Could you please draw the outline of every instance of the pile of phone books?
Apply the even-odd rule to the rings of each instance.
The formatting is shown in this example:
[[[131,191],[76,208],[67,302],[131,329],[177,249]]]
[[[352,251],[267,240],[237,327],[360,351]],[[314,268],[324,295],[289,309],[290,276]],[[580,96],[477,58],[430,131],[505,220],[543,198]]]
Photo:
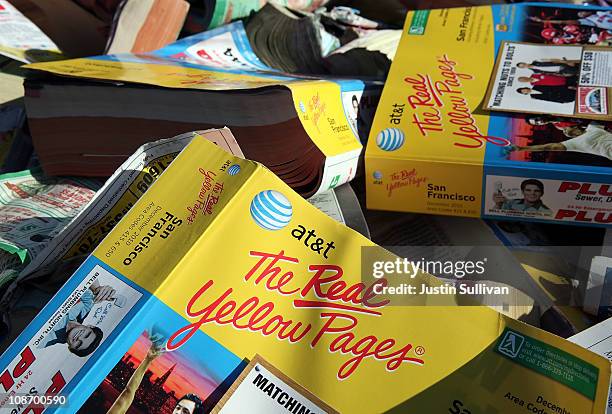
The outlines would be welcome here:
[[[612,100],[612,8],[600,1],[596,5],[452,0],[438,3],[398,0],[256,2],[248,0],[51,0],[34,8],[27,0],[0,0],[0,17],[9,23],[0,28],[0,78],[9,80],[0,92],[0,255],[0,411],[15,413],[169,413],[448,412],[454,414],[481,412],[600,413],[610,410],[612,285],[611,216]]]

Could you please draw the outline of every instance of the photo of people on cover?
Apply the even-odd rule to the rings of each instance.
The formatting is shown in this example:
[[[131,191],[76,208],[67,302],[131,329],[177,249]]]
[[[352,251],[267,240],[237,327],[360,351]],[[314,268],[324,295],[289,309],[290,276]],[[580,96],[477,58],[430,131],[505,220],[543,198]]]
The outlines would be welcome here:
[[[486,181],[485,191],[486,189],[485,211],[489,214],[508,217],[530,217],[534,219],[545,220],[552,219],[560,207],[564,208],[572,201],[563,194],[557,193],[558,183],[554,180],[530,178],[488,175]]]
[[[514,42],[504,42],[501,46],[498,54],[488,90],[485,108],[490,110],[529,113],[538,113],[588,117],[601,120],[609,119],[612,78],[612,48],[592,48],[575,45],[545,45]]]
[[[584,11],[579,9],[526,6],[521,11],[524,16],[518,42],[509,43],[517,48],[507,51],[508,63],[504,75],[506,85],[499,91],[498,104],[508,95],[518,103],[518,109],[505,109],[494,113],[495,131],[512,143],[495,153],[495,157],[512,161],[593,166],[598,167],[612,167],[612,122],[609,114],[597,119],[586,119],[574,114],[576,93],[573,86],[579,83],[581,52],[581,45],[612,46],[612,12],[605,10]],[[591,91],[582,86],[586,93],[577,97],[591,105],[595,109],[604,109],[608,96]],[[551,56],[543,56],[540,52],[527,56],[521,56],[530,53],[529,48],[539,51],[551,44]],[[556,114],[552,106],[572,107],[572,112],[565,115]],[[495,87],[489,90],[489,103],[495,103]],[[498,82],[504,69],[502,62],[498,67]],[[532,104],[540,108],[533,113],[528,110]],[[564,96],[573,101],[564,104]],[[554,52],[558,46],[562,46],[558,52]]]
[[[62,313],[58,317],[54,316],[35,338],[32,344],[37,353],[47,358],[60,358],[60,354],[65,356],[61,358],[65,363],[62,367],[66,370],[83,365],[87,357],[94,353],[99,346],[110,334],[126,313],[134,306],[141,294],[101,268],[97,267],[90,274],[94,279],[83,287],[77,288],[74,292],[65,302]],[[71,359],[65,359],[71,355]]]
[[[155,326],[143,332],[92,394],[78,412],[84,414],[204,414],[206,400],[221,383],[224,378],[218,378],[214,373],[214,367],[205,367],[202,357],[198,358],[186,347],[169,353],[165,347],[166,335],[160,332],[159,327]]]
[[[33,335],[31,340],[22,348],[26,353],[31,352],[32,358],[28,369],[30,373],[23,381],[21,385],[24,389],[44,390],[49,387],[50,377],[62,378],[62,382],[68,383],[79,374],[81,370],[91,358],[96,358],[96,353],[109,339],[125,317],[141,298],[142,294],[100,266],[96,265],[88,271],[81,269],[86,272],[82,280],[60,304],[57,311],[49,315],[46,321]],[[21,408],[10,411],[16,414],[23,412]],[[21,360],[21,355],[13,360],[14,364]],[[6,406],[0,405],[0,412],[4,412]]]
[[[521,30],[523,34],[523,41],[535,43],[541,43],[562,45],[587,44],[602,46],[612,46],[612,13],[608,10],[595,11],[566,8],[555,8],[531,6],[527,6],[525,10],[527,18]]]
[[[547,115],[540,115],[534,114],[514,117],[508,119],[511,124],[512,145],[505,148],[504,153],[507,159],[518,161],[556,163],[612,167],[612,122],[602,122],[598,121]]]
[[[380,97],[381,90],[377,87],[366,88],[362,91],[358,90],[342,92],[341,96],[344,112],[350,127],[357,139],[363,144],[366,142],[372,122]]]
[[[604,207],[609,204],[612,198],[595,192],[587,195],[576,193],[581,187],[581,183],[571,182],[555,179],[551,179],[490,174],[486,176],[485,185],[484,213],[497,216],[529,218],[533,220],[560,220],[605,223],[610,223],[612,216],[609,212],[601,212],[593,211],[593,206],[600,206]],[[598,185],[593,183],[594,188]]]
[[[58,344],[66,345],[67,349],[73,354],[82,357],[89,355],[95,351],[104,337],[104,333],[101,328],[92,324],[83,323],[90,313],[94,305],[107,301],[121,307],[125,304],[126,297],[117,294],[115,289],[110,285],[101,285],[99,281],[95,280],[82,295],[79,300],[75,303],[43,339],[38,342],[37,349],[43,349]]]
[[[544,194],[544,185],[541,180],[533,179],[525,179],[520,184],[520,197],[514,189],[504,189],[502,182],[496,183],[496,190],[493,194],[494,209],[499,210],[518,212],[530,212],[539,215],[551,215],[552,211],[543,202],[542,197]],[[511,192],[515,194],[510,195]]]
[[[581,114],[573,111],[580,109],[576,102],[576,97],[583,103],[584,111],[588,116],[603,111],[610,105],[608,94],[601,93],[602,87],[580,87],[580,77],[581,45],[612,46],[612,12],[605,10],[584,11],[579,9],[526,6],[521,11],[524,16],[519,38],[513,44],[517,50],[510,50],[508,62],[504,75],[506,84],[498,98],[498,105],[509,96],[517,108],[499,109],[506,112],[495,113],[496,131],[511,141],[511,145],[496,153],[496,157],[514,161],[612,167],[612,122],[609,115],[600,115],[599,119],[580,119]],[[489,103],[494,103],[496,89],[492,88]],[[564,115],[555,110],[564,106],[568,112]],[[505,66],[498,66],[498,74],[502,75]],[[538,108],[534,111],[529,111],[532,105]],[[612,71],[601,70],[609,76]],[[594,110],[589,113],[587,106]]]

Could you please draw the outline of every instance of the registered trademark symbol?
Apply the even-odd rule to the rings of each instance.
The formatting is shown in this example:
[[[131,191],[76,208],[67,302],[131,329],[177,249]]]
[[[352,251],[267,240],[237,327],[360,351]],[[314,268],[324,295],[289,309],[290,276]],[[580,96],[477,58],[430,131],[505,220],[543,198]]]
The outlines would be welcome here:
[[[415,354],[419,356],[423,355],[425,352],[425,348],[423,346],[419,346],[415,348]]]

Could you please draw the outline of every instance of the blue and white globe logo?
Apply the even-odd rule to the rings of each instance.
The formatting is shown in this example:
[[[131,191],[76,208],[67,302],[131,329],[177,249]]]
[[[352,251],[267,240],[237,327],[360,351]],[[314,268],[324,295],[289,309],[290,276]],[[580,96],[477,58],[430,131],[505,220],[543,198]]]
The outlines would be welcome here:
[[[378,147],[385,151],[394,151],[398,149],[404,144],[405,136],[402,130],[398,128],[387,128],[378,133],[376,140],[376,143]]]
[[[299,105],[300,110],[302,113],[306,113],[306,109],[305,104],[301,101],[300,100]]]
[[[383,175],[382,172],[378,171],[374,171],[373,175],[374,179],[378,180],[382,179]]]
[[[259,193],[253,198],[250,207],[250,213],[255,222],[261,227],[268,230],[279,230],[285,227],[290,221],[292,217],[292,206],[288,199],[282,194],[273,190],[267,190]]]
[[[240,171],[241,169],[239,165],[237,164],[233,164],[227,169],[227,173],[231,176],[237,175]]]

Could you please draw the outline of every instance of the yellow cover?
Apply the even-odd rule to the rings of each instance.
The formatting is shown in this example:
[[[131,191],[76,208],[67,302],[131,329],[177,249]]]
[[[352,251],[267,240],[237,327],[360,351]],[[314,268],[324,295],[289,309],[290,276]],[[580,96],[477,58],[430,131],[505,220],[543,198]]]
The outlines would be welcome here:
[[[414,21],[426,12],[412,12],[408,14],[403,34],[376,113],[366,152],[367,206],[375,209],[422,212],[436,214],[480,217],[481,187],[485,146],[487,139],[488,115],[477,110],[487,86],[494,61],[494,42],[491,37],[493,18],[491,7],[485,6],[427,11],[425,34],[417,35],[409,33]],[[455,194],[455,203],[429,199],[427,194],[429,184],[447,187],[444,191]],[[471,38],[468,42],[457,37],[465,19],[478,22],[478,28],[470,27]]]
[[[573,131],[567,125],[576,125],[576,119],[550,116],[547,104],[554,104],[549,97],[525,95],[526,81],[536,90],[563,91],[554,87],[539,84],[533,74],[539,74],[536,64],[550,64],[539,46],[561,40],[561,31],[549,27],[555,16],[609,16],[610,8],[523,2],[514,4],[413,11],[408,13],[399,45],[378,106],[365,153],[367,206],[372,209],[413,212],[455,216],[514,219],[547,222],[560,222],[610,227],[610,197],[590,197],[586,195],[606,195],[612,175],[611,154],[573,147],[571,137],[582,137],[578,142],[586,141],[591,134],[599,133],[608,141],[610,124],[584,122]],[[498,82],[517,105],[524,104],[526,113],[489,111],[482,105],[495,67],[495,57],[503,52],[504,42],[531,47],[534,56],[516,53],[516,59],[529,62],[504,61],[501,71],[508,80]],[[535,108],[540,107],[544,114],[534,118]],[[573,39],[572,43],[587,42],[587,37]],[[544,37],[552,32],[559,35],[552,40]],[[507,49],[505,57],[512,56],[513,49]]]
[[[138,332],[154,323],[167,333],[166,353],[179,353],[206,337],[222,350],[203,344],[189,362],[195,366],[203,361],[213,363],[230,355],[238,361],[257,354],[341,413],[512,413],[519,412],[600,414],[605,407],[611,370],[609,361],[568,341],[501,315],[487,307],[455,305],[455,298],[440,299],[422,295],[409,298],[401,304],[389,304],[386,297],[372,293],[386,282],[367,283],[369,268],[362,271],[359,253],[374,246],[369,240],[324,215],[305,201],[266,168],[253,162],[237,158],[198,136],[178,156],[104,240],[52,302],[3,356],[0,367],[10,375],[23,374],[27,352],[34,349],[38,335],[63,308],[60,301],[73,299],[76,286],[108,271],[123,281],[147,297],[142,308],[116,329],[85,364],[75,369],[74,358],[63,364],[59,371],[73,369],[75,380],[63,389],[74,405],[86,398],[130,346]],[[413,283],[435,286],[441,284],[430,275],[420,273]],[[31,366],[29,382],[46,375],[45,366]],[[396,259],[383,249],[377,252],[378,261]],[[46,349],[34,351],[38,361],[45,356]],[[122,312],[130,311],[124,303]]]
[[[539,395],[572,413],[599,413],[605,406],[610,369],[609,361],[552,335],[513,320],[484,307],[453,307],[439,306],[410,306],[370,307],[362,305],[360,261],[355,258],[362,246],[373,246],[370,241],[330,219],[303,200],[270,172],[253,162],[235,159],[202,139],[195,139],[95,251],[94,255],[150,292],[171,308],[188,319],[186,326],[200,329],[238,356],[249,358],[259,353],[290,377],[341,412],[381,412],[395,407],[400,412],[451,412],[461,406],[472,412],[511,412],[518,404],[506,394],[535,404]],[[577,357],[599,370],[594,400],[544,375],[518,364],[498,351],[505,343],[499,343],[502,334],[518,340],[522,336],[551,349],[551,355],[561,351]],[[186,218],[166,242],[149,245],[146,251],[126,265],[126,258],[131,258],[134,250],[121,244],[120,236],[127,233],[138,211],[151,204]],[[254,297],[271,304],[270,333],[266,335],[256,329],[242,329],[219,323],[203,323],[205,307],[229,290],[232,301],[241,304]],[[273,230],[266,230],[249,214],[262,191],[274,191],[277,197],[291,206],[290,221],[280,228],[282,219],[272,224]],[[293,329],[299,323],[313,328],[300,340],[283,340],[276,336],[288,333],[273,327],[277,324]],[[212,215],[196,208],[200,200],[214,194],[215,185],[224,188],[217,204],[211,205]],[[275,264],[281,269],[276,277],[263,275],[263,267],[270,265],[271,257],[263,262],[263,254],[287,256]],[[329,270],[318,276],[332,278],[340,268],[341,287],[331,283],[309,284],[323,267]],[[218,322],[229,319],[234,307],[216,307]],[[217,173],[230,165],[240,165],[240,173],[234,176]],[[179,185],[182,193],[173,198],[166,195]],[[325,307],[329,303],[352,308],[343,312],[339,308]],[[304,235],[302,229],[316,233],[309,242]],[[323,327],[338,330],[317,337]],[[554,365],[560,362],[551,358],[540,362]],[[214,181],[208,181],[206,172],[215,172]],[[209,289],[201,291],[207,280],[211,280]],[[554,368],[563,371],[571,368],[561,365]],[[536,350],[531,350],[534,360],[538,358]],[[355,322],[353,329],[341,329]]]

